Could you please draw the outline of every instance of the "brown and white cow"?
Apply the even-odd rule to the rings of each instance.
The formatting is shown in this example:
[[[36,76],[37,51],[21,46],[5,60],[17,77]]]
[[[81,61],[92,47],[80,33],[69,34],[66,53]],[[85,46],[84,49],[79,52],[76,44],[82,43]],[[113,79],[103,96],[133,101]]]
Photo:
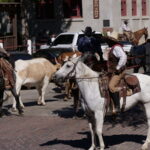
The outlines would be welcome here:
[[[53,65],[51,62],[44,58],[33,58],[35,59],[27,60],[17,60],[15,63],[16,81],[16,90],[17,94],[20,94],[21,87],[24,85],[28,87],[29,86],[36,87],[37,91],[38,89],[39,97],[37,103],[43,105],[45,105],[44,94],[45,96],[46,89],[52,77],[52,76],[60,66],[60,64]],[[17,102],[13,101],[13,109],[16,110],[16,103]],[[22,102],[20,98],[20,103],[23,108],[24,106]]]
[[[57,59],[58,61],[58,63],[62,64],[70,59],[70,58],[80,56],[82,55],[82,53],[78,51],[73,51],[75,52],[65,52],[61,53]]]
[[[75,52],[65,52],[59,55],[59,57],[57,59],[58,63],[62,64],[61,65],[65,62],[74,57],[77,57],[82,55],[82,53],[78,51],[73,51]],[[66,101],[71,98],[71,96],[72,88],[73,88],[75,83],[74,80],[70,79],[67,79],[65,83],[64,82],[65,90],[65,94],[64,101]]]

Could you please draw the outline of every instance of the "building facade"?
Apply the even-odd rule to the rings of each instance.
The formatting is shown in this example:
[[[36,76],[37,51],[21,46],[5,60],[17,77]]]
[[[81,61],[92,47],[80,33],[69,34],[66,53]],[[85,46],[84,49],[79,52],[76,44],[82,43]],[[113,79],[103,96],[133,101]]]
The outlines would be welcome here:
[[[148,30],[150,30],[150,14],[149,10],[150,4],[150,0],[29,0],[0,0],[1,9],[0,10],[1,20],[0,27],[0,31],[4,31],[2,27],[5,25],[8,27],[10,26],[9,21],[13,20],[13,24],[12,29],[8,30],[7,32],[12,32],[12,34],[16,39],[24,41],[23,43],[26,43],[26,40],[29,38],[37,37],[38,34],[46,32],[50,34],[58,34],[62,32],[78,32],[85,29],[86,26],[92,26],[93,30],[102,32],[105,31],[114,31],[119,32],[121,26],[124,20],[129,20],[129,25],[132,31],[138,30],[144,27],[148,27]],[[4,20],[6,20],[4,25]],[[7,36],[11,34],[8,33]],[[0,34],[3,35],[3,33]]]
[[[32,35],[38,31],[43,30],[47,30],[51,33],[70,32],[76,32],[84,30],[85,26],[91,26],[94,30],[102,32],[105,30],[114,30],[118,32],[123,21],[124,20],[129,20],[129,25],[133,32],[144,27],[148,27],[149,29],[150,23],[150,16],[149,7],[150,0],[32,0],[33,4],[33,8],[29,7],[30,11],[34,12],[34,16],[32,12],[29,20],[31,35]]]

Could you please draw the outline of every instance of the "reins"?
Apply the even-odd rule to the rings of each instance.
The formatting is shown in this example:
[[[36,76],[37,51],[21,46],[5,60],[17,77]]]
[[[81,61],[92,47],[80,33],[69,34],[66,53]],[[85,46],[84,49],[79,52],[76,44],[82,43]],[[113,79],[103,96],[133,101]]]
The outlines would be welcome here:
[[[74,64],[74,66],[72,70],[67,74],[66,79],[92,79],[99,78],[101,76],[93,77],[77,77],[79,78],[73,77],[69,77],[70,74],[75,70],[77,69],[75,69],[79,61],[78,61],[75,63],[71,61],[70,62]]]

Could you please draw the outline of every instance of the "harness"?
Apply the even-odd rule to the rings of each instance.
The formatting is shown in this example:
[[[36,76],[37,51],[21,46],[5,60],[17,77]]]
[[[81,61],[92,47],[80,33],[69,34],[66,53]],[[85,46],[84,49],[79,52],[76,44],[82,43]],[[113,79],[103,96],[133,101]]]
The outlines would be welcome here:
[[[122,89],[119,93],[121,99],[121,97],[123,98],[123,102],[121,110],[122,113],[125,109],[126,103],[126,97],[129,96],[130,96],[141,91],[141,89],[139,81],[137,77],[133,75],[125,74],[120,81],[119,85],[117,86],[122,87]],[[100,90],[101,96],[105,98],[106,100],[105,107],[106,105],[106,111],[109,106],[111,102],[111,98],[109,93],[109,89],[108,85],[111,77],[111,74],[107,73],[103,73],[105,74],[101,74],[99,78]],[[128,91],[131,91],[130,95],[127,94],[129,94]]]
[[[141,91],[140,85],[139,81],[137,77],[133,75],[125,74],[122,78],[118,86],[122,87],[122,89],[119,94],[121,99],[121,97],[123,98],[123,102],[121,110],[123,112],[125,110],[126,102],[126,97],[129,96],[130,96]],[[111,99],[109,91],[109,87],[108,87],[110,79],[112,75],[112,74],[104,71],[100,73],[99,76],[95,77],[90,77],[82,76],[84,77],[74,78],[75,79],[92,79],[97,78],[99,82],[99,87],[101,96],[104,98],[105,98],[105,104],[106,110],[107,110],[111,102]],[[75,63],[71,61],[70,61],[74,66],[72,70],[67,74],[66,78],[70,78],[70,74],[74,71],[76,71],[76,69],[75,69],[78,63],[78,61]],[[133,91],[132,92],[131,95],[128,95],[128,91],[129,89]]]

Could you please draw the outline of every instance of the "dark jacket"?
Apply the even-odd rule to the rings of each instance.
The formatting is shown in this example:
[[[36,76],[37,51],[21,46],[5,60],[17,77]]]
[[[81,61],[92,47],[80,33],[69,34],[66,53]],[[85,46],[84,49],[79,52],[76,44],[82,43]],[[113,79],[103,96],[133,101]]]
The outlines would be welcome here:
[[[95,39],[97,38],[95,38],[91,36],[92,37],[85,36],[83,37],[81,37],[78,42],[78,50],[83,53],[88,52],[94,53],[97,52],[99,54],[101,50],[100,43]]]

